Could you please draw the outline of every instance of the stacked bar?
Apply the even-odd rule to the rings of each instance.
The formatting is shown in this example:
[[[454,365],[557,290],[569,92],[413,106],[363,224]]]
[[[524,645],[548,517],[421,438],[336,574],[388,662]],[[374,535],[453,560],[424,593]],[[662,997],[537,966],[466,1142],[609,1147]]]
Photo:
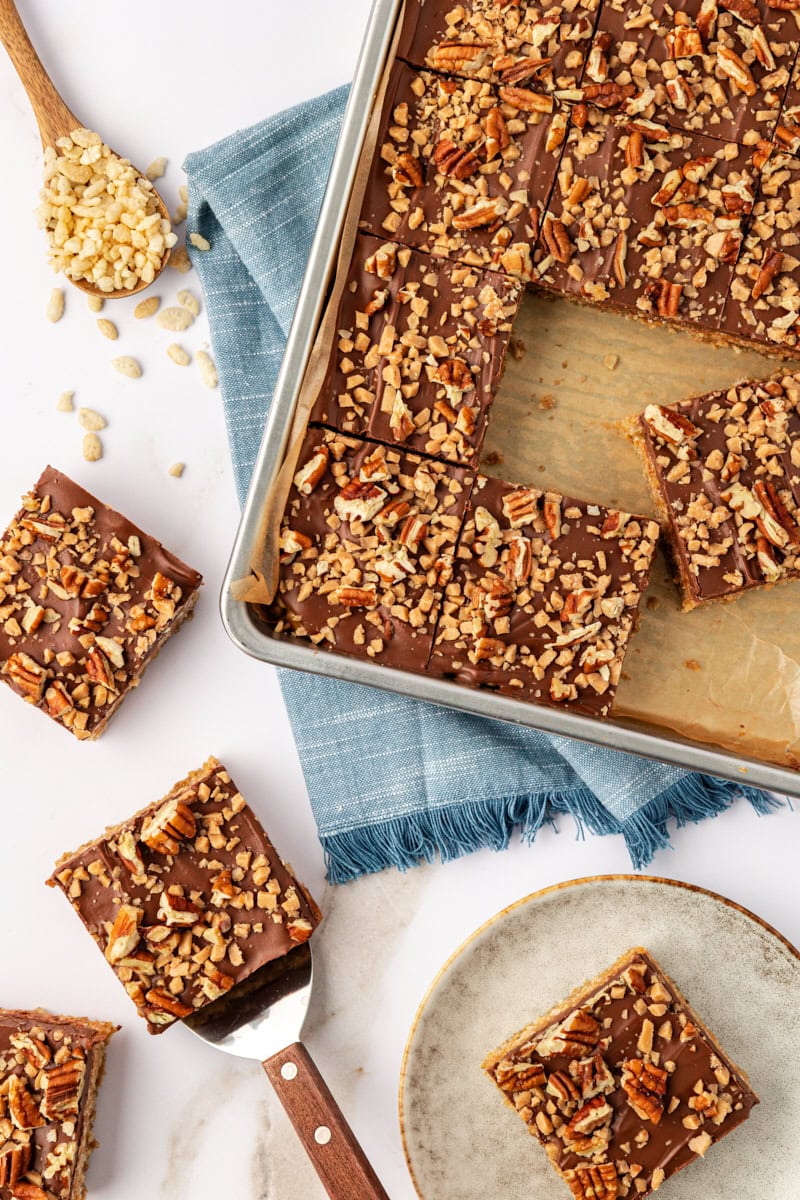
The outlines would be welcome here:
[[[658,963],[644,948],[631,950],[598,977],[576,990],[560,1005],[518,1033],[485,1060],[483,1068],[543,1148],[576,1200],[615,1200],[619,1197],[643,1198],[658,1190],[664,1181],[705,1155],[714,1144],[743,1124],[758,1101],[745,1074],[734,1065]]]

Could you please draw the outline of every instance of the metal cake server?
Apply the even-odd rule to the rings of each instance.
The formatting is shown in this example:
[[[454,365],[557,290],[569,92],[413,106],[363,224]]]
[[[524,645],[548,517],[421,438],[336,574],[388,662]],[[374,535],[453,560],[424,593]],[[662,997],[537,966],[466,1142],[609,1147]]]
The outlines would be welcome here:
[[[260,1060],[331,1200],[390,1200],[312,1059],[300,1039],[312,992],[313,968],[310,943],[306,942],[261,968],[222,997],[182,1021],[197,1036],[210,1045],[233,1055]]]

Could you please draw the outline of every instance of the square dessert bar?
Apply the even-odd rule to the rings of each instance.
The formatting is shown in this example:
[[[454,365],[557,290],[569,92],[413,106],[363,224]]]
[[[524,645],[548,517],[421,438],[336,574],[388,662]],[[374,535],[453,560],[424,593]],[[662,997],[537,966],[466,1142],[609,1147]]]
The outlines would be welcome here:
[[[600,5],[598,0],[567,0],[563,3],[511,3],[507,0],[407,0],[405,18],[397,55],[413,65],[497,84],[516,84],[542,91],[572,87],[580,81]]]
[[[718,328],[742,238],[745,220],[752,208],[757,185],[748,150],[699,135],[682,134],[650,121],[610,116],[584,106],[574,114],[535,255],[536,278],[542,285],[583,299],[629,310],[646,319],[671,321],[713,330]]]
[[[488,410],[499,382],[505,351],[519,303],[520,287],[506,276],[435,258],[361,234],[358,239],[338,312],[337,334],[328,371],[311,419],[348,433],[362,434],[470,466],[475,465],[484,438]]]
[[[49,466],[22,502],[22,507],[0,539],[0,677],[28,702],[34,704],[80,739],[97,737],[128,692],[137,685],[146,666],[191,613],[203,578],[119,513],[105,505],[62,473]]]
[[[54,1016],[43,1010],[25,1011],[0,1009],[0,1199],[10,1200],[82,1200],[86,1193],[84,1178],[91,1153],[96,1144],[92,1137],[97,1091],[103,1071],[107,1043],[118,1027],[107,1023],[62,1016]]]
[[[800,302],[800,160],[787,153],[774,153],[763,166],[758,194],[724,311],[722,330],[728,336],[739,340],[760,342],[789,356],[796,355],[799,334]]]
[[[788,374],[780,378],[739,383],[726,391],[711,392],[668,407],[648,405],[632,433],[640,448],[656,506],[663,518],[685,611],[708,601],[734,598],[744,590],[800,576],[800,374]]]
[[[525,699],[562,705],[594,716],[605,716],[610,710],[630,635],[635,626],[640,598],[647,584],[660,529],[655,521],[533,489],[479,476],[473,492],[467,522],[460,542],[452,581],[447,585],[429,671],[467,685],[492,689]]]
[[[613,1200],[648,1196],[670,1177],[707,1152],[710,1147],[743,1123],[758,1100],[745,1074],[731,1062],[656,960],[643,948],[629,951],[605,972],[576,990],[561,1004],[517,1034],[487,1058],[482,1066],[542,1146],[577,1200]]]
[[[460,468],[311,426],[306,434],[280,531],[281,562],[279,588],[274,608],[276,633],[307,638],[320,647],[345,652],[409,670],[424,670],[431,647],[444,584],[449,573],[473,478]]]
[[[248,807],[224,767],[213,758],[174,787],[163,800],[143,810],[74,853],[63,856],[48,884],[62,889],[146,1022],[149,1033],[161,1033],[166,1027],[222,996],[235,984],[308,939],[322,917],[315,903],[277,854],[254,812]]]
[[[361,229],[436,255],[502,271],[528,281],[531,276],[531,252],[540,217],[549,195],[566,130],[566,110],[558,110],[552,98],[519,86],[500,86],[420,72],[397,61],[393,66],[383,106],[375,154],[360,215]]]
[[[596,86],[601,102],[618,104],[626,114],[666,123],[674,128],[748,145],[770,136],[777,122],[800,41],[800,30],[788,5],[772,6],[765,0],[681,0],[680,4],[661,0],[604,0],[584,80],[584,90]]]

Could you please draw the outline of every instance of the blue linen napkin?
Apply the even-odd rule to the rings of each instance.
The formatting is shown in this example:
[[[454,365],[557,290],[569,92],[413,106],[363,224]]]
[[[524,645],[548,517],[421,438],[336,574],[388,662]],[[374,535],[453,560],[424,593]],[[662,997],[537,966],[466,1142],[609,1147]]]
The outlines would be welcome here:
[[[517,827],[528,840],[558,812],[571,812],[581,833],[623,834],[635,868],[646,866],[657,849],[668,845],[667,824],[670,817],[682,824],[718,814],[742,793],[761,814],[778,803],[760,791],[579,742],[476,717],[327,678],[283,670],[280,678],[331,880],[338,883],[390,865],[404,868],[439,854],[444,860],[483,846],[504,848]],[[189,230],[201,233],[212,246],[207,252],[189,249],[205,293],[239,497],[243,499],[253,467],[303,274],[348,91],[342,87],[190,155],[186,161],[190,198]]]

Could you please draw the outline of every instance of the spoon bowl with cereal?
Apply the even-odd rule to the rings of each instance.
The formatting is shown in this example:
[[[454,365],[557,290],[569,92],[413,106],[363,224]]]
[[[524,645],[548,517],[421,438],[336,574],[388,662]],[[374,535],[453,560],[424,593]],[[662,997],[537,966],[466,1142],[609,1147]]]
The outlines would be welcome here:
[[[39,128],[44,152],[44,181],[37,216],[48,237],[50,263],[81,291],[107,300],[132,295],[152,284],[166,265],[176,240],[165,203],[151,181],[106,145],[99,134],[84,127],[65,104],[43,66],[27,34],[13,0],[0,0],[0,37],[29,96]]]

